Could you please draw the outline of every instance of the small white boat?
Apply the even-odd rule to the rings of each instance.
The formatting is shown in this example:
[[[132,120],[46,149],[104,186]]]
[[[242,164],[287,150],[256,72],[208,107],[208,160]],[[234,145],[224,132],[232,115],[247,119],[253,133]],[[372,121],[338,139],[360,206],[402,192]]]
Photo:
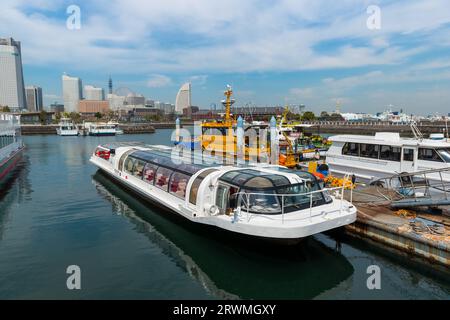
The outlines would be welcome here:
[[[57,129],[57,134],[61,136],[75,136],[79,135],[79,133],[78,129],[71,119],[67,118],[62,118],[60,121],[59,126]]]
[[[115,122],[108,122],[109,125],[113,125],[115,129],[116,133],[116,135],[120,135],[124,134],[124,132],[121,128],[120,130],[119,123]]]
[[[88,135],[93,136],[112,136],[116,135],[116,127],[114,124],[98,122],[94,123],[95,122],[87,122],[84,124],[87,131]]]
[[[191,164],[191,159],[178,158],[172,155],[172,149],[164,146],[145,146],[127,143],[112,143],[98,146],[91,157],[91,162],[119,183],[127,187],[146,199],[179,215],[192,222],[209,226],[237,234],[291,243],[312,235],[352,223],[356,220],[356,207],[343,199],[343,188],[323,189],[320,182],[311,173],[291,170],[284,167],[264,164],[256,164],[241,166],[222,166],[215,164],[206,164],[198,159],[194,163],[201,162],[201,164]],[[331,195],[330,190],[335,193],[337,189],[341,192],[339,196],[335,194]]]

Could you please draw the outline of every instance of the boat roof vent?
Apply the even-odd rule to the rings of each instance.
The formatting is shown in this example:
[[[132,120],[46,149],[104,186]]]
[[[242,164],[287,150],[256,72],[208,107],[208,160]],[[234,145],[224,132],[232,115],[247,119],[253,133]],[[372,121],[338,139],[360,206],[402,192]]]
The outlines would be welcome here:
[[[400,136],[399,133],[389,132],[377,132],[375,135],[375,139],[380,140],[394,141],[398,141],[400,140]]]

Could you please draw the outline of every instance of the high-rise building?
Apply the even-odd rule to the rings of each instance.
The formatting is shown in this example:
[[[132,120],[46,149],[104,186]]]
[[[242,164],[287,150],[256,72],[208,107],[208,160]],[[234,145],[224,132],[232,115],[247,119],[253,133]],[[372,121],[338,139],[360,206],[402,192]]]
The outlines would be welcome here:
[[[87,86],[84,86],[84,98],[87,100],[96,100],[101,101],[105,100],[103,88],[100,88],[89,85],[85,85]]]
[[[43,102],[42,89],[41,87],[33,86],[27,86],[25,90],[26,90],[26,98],[27,108],[29,112],[38,112],[43,110]]]
[[[78,109],[80,113],[91,113],[93,114],[98,112],[102,113],[106,113],[110,110],[109,107],[109,102],[107,101],[93,100],[80,100]]]
[[[113,84],[111,76],[109,78],[108,84],[109,94],[112,94],[113,92]]]
[[[145,100],[146,100],[144,96],[139,94],[131,93],[129,94],[128,94],[125,100],[125,101],[127,105],[140,106],[144,106],[145,104]]]
[[[126,96],[123,96],[119,95],[112,93],[114,94],[108,94],[108,100],[110,109],[116,111],[122,109],[125,104]]]
[[[182,113],[184,108],[187,108],[191,106],[191,84],[189,83],[185,83],[180,89],[176,97],[175,110],[176,113],[180,114]]]
[[[52,112],[59,113],[63,113],[64,111],[64,105],[62,104],[60,104],[56,102],[54,102],[54,103],[50,105],[50,111]]]
[[[24,84],[22,65],[21,46],[20,42],[16,41],[12,38],[8,38],[6,39],[0,38],[0,105],[10,107],[10,109],[15,111],[26,108],[26,104]]]
[[[75,77],[71,77],[63,73],[62,80],[63,94],[64,108],[66,112],[78,112],[78,104],[82,97],[82,82],[80,78]]]

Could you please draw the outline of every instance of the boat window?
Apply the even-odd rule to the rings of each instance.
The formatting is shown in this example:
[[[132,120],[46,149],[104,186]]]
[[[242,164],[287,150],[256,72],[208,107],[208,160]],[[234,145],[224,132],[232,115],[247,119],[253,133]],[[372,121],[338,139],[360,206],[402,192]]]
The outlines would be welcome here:
[[[150,163],[147,163],[144,169],[144,178],[143,176],[144,181],[150,184],[154,184],[155,176],[156,176],[156,172],[158,168],[159,167],[155,165]]]
[[[429,148],[419,148],[418,159],[421,160],[439,162],[443,162],[443,161],[439,155],[436,151],[436,150]]]
[[[168,191],[168,189],[170,177],[173,171],[169,169],[163,167],[159,167],[156,173],[155,184],[157,187],[166,191]]]
[[[119,161],[118,169],[120,170],[124,170],[123,166],[124,162],[128,155],[134,151],[136,150],[130,150],[126,152],[125,152],[121,157]]]
[[[271,175],[266,177],[272,181],[272,182],[274,186],[284,186],[290,184],[289,179],[284,176],[278,175]]]
[[[177,172],[173,173],[170,181],[170,185],[169,189],[170,193],[175,195],[180,198],[185,198],[186,192],[187,184],[190,178],[189,176],[181,173]]]
[[[379,158],[379,149],[380,149],[379,145],[369,144],[360,144],[360,156],[363,157],[377,159]]]
[[[401,149],[400,147],[396,147],[384,145],[382,145],[380,151],[380,159],[384,160],[393,161],[400,161],[401,155]]]
[[[414,149],[406,148],[404,148],[403,151],[403,160],[406,161],[414,161]]]
[[[345,144],[342,150],[342,154],[344,155],[355,156],[359,156],[359,144],[357,143],[345,143]]]
[[[124,167],[124,171],[130,174],[133,174],[133,168],[135,160],[134,158],[128,157],[125,161]]]
[[[300,184],[295,185],[285,188],[278,190],[278,194],[283,194],[288,196],[284,196],[284,213],[310,208],[311,203],[313,207],[324,203],[324,198],[321,192],[308,194],[312,192],[320,189],[319,184],[311,181],[307,181],[307,182]],[[292,194],[292,196],[288,195]]]
[[[437,151],[442,158],[446,163],[450,163],[450,148],[446,148],[448,149],[437,149]]]
[[[274,185],[272,181],[265,177],[254,177],[250,179],[242,186],[245,188],[251,188],[255,189],[256,188],[270,188],[274,187]]]
[[[281,209],[278,197],[275,191],[268,191],[259,193],[252,191],[244,191],[240,195],[239,200],[239,204],[243,210],[258,214],[277,214],[281,213]]]
[[[199,174],[199,175],[194,181],[191,187],[190,191],[189,200],[192,204],[196,205],[197,199],[198,190],[201,183],[204,179],[207,176],[211,173],[217,171],[216,169],[209,169]]]
[[[132,156],[137,159],[160,166],[163,166],[171,170],[180,172],[188,175],[192,175],[208,166],[201,164],[195,164],[175,163],[172,159],[171,153],[167,153],[159,151],[147,151],[141,150],[133,152]],[[192,162],[194,162],[194,158],[191,158]]]
[[[220,214],[225,214],[227,206],[228,199],[229,187],[224,185],[219,185],[217,189],[216,196],[216,204],[220,211]]]
[[[142,180],[144,167],[146,164],[144,161],[136,159],[134,164],[133,171],[133,175],[138,178]]]

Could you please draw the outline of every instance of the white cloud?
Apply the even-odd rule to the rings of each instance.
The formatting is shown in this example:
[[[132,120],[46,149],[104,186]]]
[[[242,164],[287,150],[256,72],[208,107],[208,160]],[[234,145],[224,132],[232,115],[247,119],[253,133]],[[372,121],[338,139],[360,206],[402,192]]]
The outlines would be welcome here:
[[[201,86],[207,83],[208,75],[193,75],[195,76],[191,76],[188,78],[188,82],[192,83],[194,85]]]
[[[164,75],[160,75],[156,74],[154,75],[152,75],[150,79],[147,82],[147,87],[152,88],[159,88],[168,86],[172,84],[172,81],[170,77]]]
[[[207,71],[234,72],[301,70],[340,68],[401,63],[418,52],[398,45],[391,38],[396,35],[408,33],[410,37],[423,33],[435,36],[443,31],[438,29],[450,21],[449,4],[446,0],[426,1],[413,0],[406,3],[380,3],[383,17],[381,30],[374,32],[366,29],[366,5],[356,0],[344,0],[334,4],[324,0],[315,1],[283,0],[272,2],[230,0],[225,2],[201,0],[175,0],[144,2],[136,0],[81,2],[82,28],[78,31],[66,30],[64,1],[40,1],[34,2],[3,0],[0,15],[0,33],[13,36],[23,42],[25,64],[36,65],[57,64],[72,65],[73,69],[96,70],[145,74],[151,72],[163,73],[185,71],[203,72]],[[337,39],[349,42],[327,52],[318,52],[314,47],[322,42]],[[367,45],[352,45],[354,39],[367,40]],[[42,8],[52,12],[51,16],[45,17]],[[59,20],[53,17],[61,11]],[[182,42],[175,39],[187,39]],[[40,13],[33,13],[38,8]]]
[[[309,98],[313,96],[313,94],[314,90],[311,88],[293,88],[289,91],[292,96],[299,98]]]

